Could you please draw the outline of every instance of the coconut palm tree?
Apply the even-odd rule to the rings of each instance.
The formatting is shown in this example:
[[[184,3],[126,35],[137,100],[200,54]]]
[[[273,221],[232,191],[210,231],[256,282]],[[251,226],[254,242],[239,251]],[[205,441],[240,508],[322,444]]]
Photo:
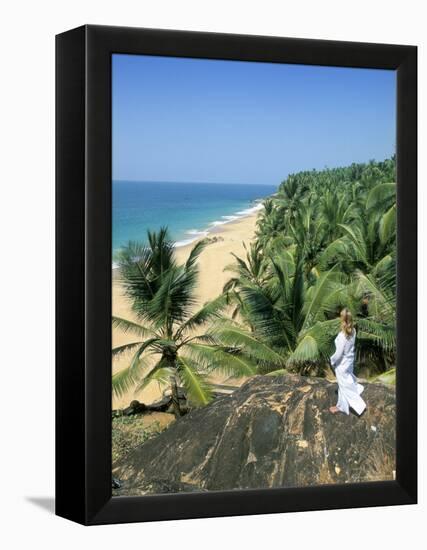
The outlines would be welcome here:
[[[242,313],[242,308],[244,308],[244,304],[239,293],[243,286],[252,284],[261,287],[266,282],[270,275],[268,258],[266,258],[261,242],[258,239],[250,244],[249,249],[244,242],[243,245],[246,252],[246,257],[244,260],[232,252],[235,262],[226,266],[224,270],[233,273],[233,275],[224,286],[223,293],[227,296],[227,300],[235,306],[232,312],[232,318],[235,319]]]
[[[395,251],[396,225],[396,192],[394,183],[384,183],[373,187],[365,199],[365,207],[358,217],[351,223],[339,223],[338,227],[341,232],[340,236],[328,244],[320,256],[320,264],[325,265],[341,261],[342,266],[351,262],[352,268],[361,270],[366,274],[381,271],[385,264],[390,262]]]
[[[249,334],[236,323],[220,321],[222,312],[227,306],[226,296],[221,296],[197,309],[195,294],[198,276],[197,259],[206,245],[206,241],[200,241],[193,247],[185,264],[178,265],[174,256],[173,246],[165,227],[157,233],[148,232],[148,245],[132,242],[117,255],[121,283],[132,304],[132,310],[138,321],[113,317],[113,326],[137,336],[135,341],[112,350],[114,358],[126,352],[133,352],[128,366],[112,376],[113,391],[120,396],[132,386],[139,392],[150,382],[156,380],[159,384],[170,386],[175,416],[180,416],[182,412],[179,401],[178,387],[182,386],[190,403],[202,406],[210,401],[212,394],[207,378],[214,369],[235,376],[247,376],[257,373],[257,361],[268,361],[279,366],[283,359],[275,352]]]
[[[354,164],[349,167],[320,171],[313,170],[291,175],[281,185],[278,193],[271,198],[264,214],[258,221],[257,239],[252,250],[261,249],[263,256],[263,280],[254,277],[249,260],[237,259],[233,270],[235,274],[226,289],[232,288],[241,317],[256,337],[263,340],[285,357],[287,367],[302,372],[321,372],[333,347],[333,339],[338,329],[337,315],[342,307],[350,307],[356,318],[358,329],[358,351],[360,362],[368,362],[381,372],[387,370],[393,365],[395,352],[396,258],[396,191],[394,183],[388,183],[390,176],[395,173],[395,160],[391,159],[382,163]]]
[[[285,221],[284,213],[278,205],[276,200],[270,198],[263,202],[264,207],[259,216],[257,222],[256,236],[257,240],[263,248],[267,248],[275,238],[283,236],[284,226],[284,219]]]
[[[338,274],[332,269],[325,273],[318,275],[315,285],[309,286],[305,275],[303,255],[297,248],[269,258],[270,265],[269,270],[270,276],[260,284],[243,277],[235,283],[238,290],[237,300],[240,305],[239,313],[244,321],[251,329],[256,339],[264,342],[284,358],[284,364],[290,369],[303,373],[322,368],[326,357],[330,350],[332,335],[338,322],[328,319],[324,311],[331,292],[340,284]],[[275,368],[270,363],[260,366],[260,371],[267,372]]]

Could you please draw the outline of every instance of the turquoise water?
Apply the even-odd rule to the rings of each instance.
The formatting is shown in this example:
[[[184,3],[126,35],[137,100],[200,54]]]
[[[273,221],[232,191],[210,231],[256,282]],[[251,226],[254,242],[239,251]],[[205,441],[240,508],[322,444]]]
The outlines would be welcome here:
[[[186,244],[205,234],[211,229],[249,214],[260,208],[260,201],[278,190],[275,186],[269,185],[206,183],[143,182],[113,181],[113,253],[130,240],[137,240],[145,242],[147,229],[156,230],[163,226],[167,226],[171,236],[178,246]]]

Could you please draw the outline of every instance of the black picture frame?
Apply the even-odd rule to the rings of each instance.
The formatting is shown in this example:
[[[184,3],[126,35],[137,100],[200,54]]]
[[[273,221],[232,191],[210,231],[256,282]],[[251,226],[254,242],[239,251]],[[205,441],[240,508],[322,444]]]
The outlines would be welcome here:
[[[409,46],[161,30],[86,25],[56,36],[56,514],[86,525],[127,522],[406,504],[417,503],[417,204],[417,47]],[[392,69],[397,70],[397,143],[398,258],[397,335],[397,457],[395,481],[291,488],[126,497],[112,497],[111,490],[111,84],[111,57],[112,53],[120,53],[336,66]]]

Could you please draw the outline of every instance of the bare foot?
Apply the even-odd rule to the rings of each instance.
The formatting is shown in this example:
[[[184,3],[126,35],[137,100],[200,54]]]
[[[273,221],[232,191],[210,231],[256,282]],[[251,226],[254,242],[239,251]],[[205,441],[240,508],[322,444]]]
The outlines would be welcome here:
[[[340,408],[339,410],[336,406],[331,406],[330,408],[329,406],[329,410],[332,414],[336,414],[340,412]]]

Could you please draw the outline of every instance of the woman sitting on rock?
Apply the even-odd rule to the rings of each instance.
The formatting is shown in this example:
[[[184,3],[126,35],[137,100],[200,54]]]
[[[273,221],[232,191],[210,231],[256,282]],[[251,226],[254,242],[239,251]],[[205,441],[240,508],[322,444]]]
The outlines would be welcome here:
[[[341,325],[341,329],[335,340],[336,351],[330,359],[331,364],[335,372],[338,384],[338,400],[336,406],[329,407],[329,411],[333,414],[342,412],[348,415],[350,407],[360,416],[366,408],[366,404],[360,395],[364,389],[362,385],[358,383],[356,378],[353,373],[355,354],[355,345],[356,333],[351,312],[346,307],[340,312]]]

